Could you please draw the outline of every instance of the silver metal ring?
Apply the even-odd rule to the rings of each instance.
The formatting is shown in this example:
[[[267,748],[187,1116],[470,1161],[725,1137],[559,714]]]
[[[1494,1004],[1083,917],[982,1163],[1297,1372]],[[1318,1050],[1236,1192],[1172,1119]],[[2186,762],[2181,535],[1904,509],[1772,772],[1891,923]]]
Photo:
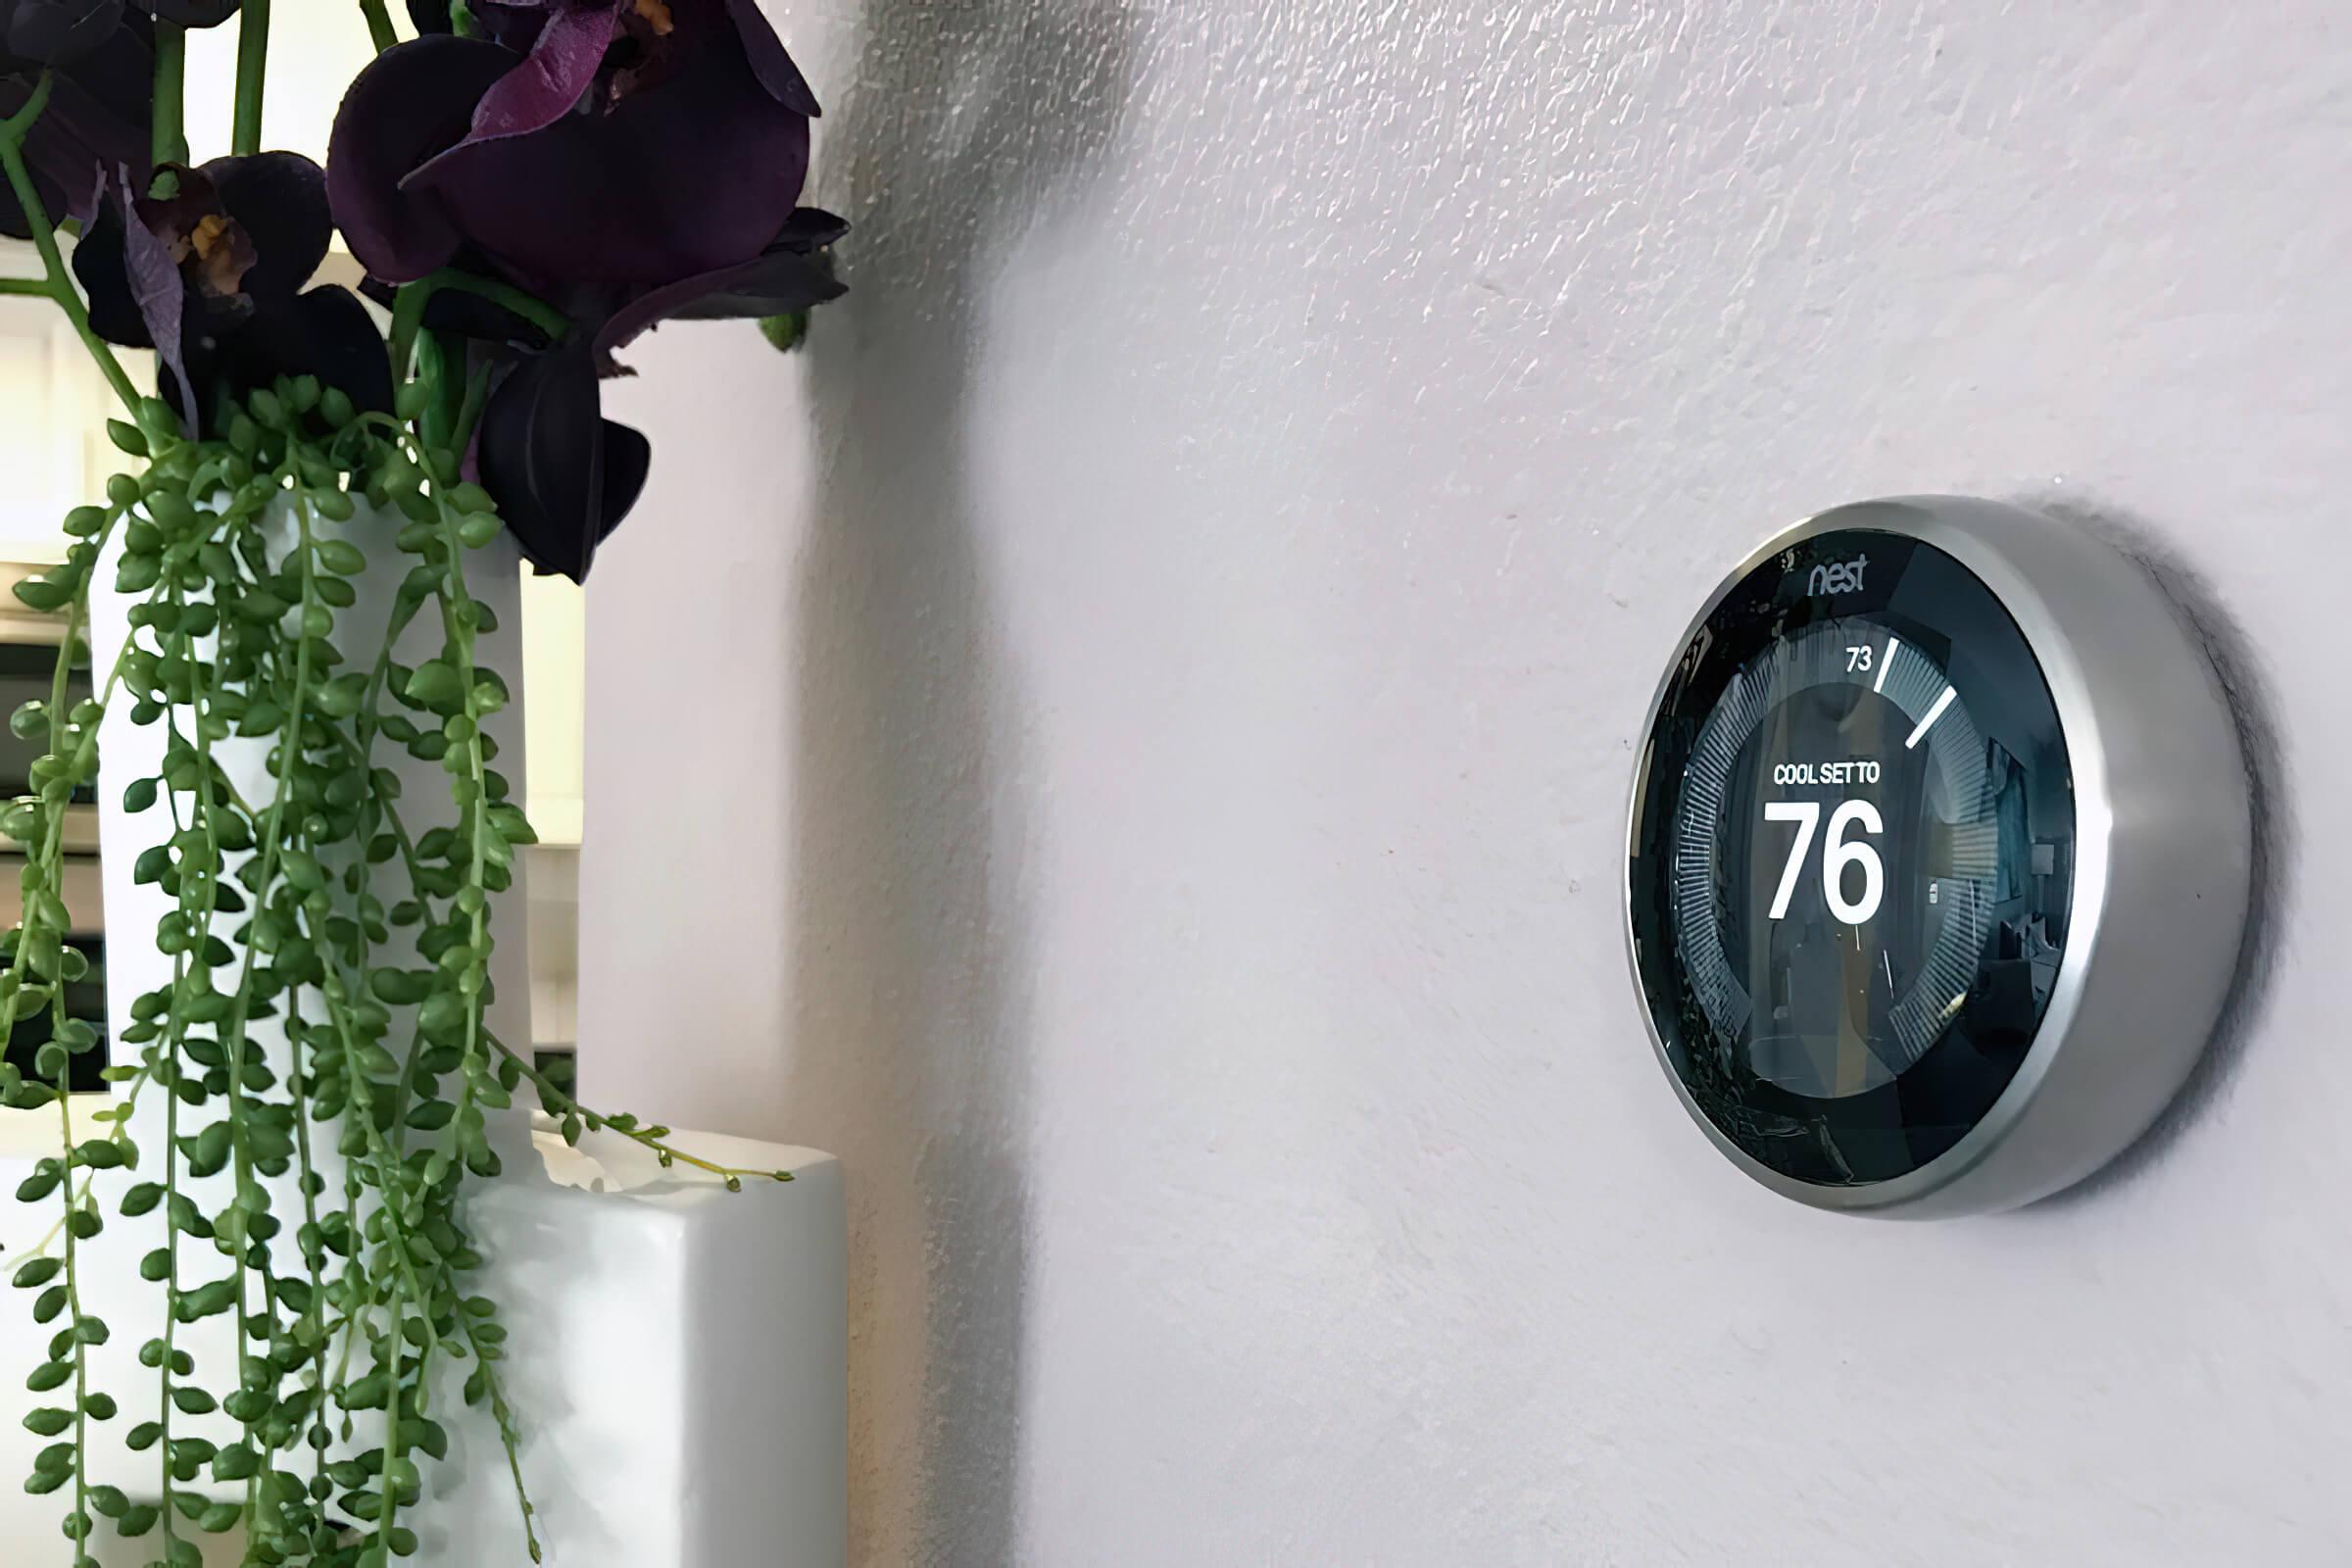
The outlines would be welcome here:
[[[1991,1106],[1950,1150],[1900,1177],[1866,1185],[1829,1187],[1769,1169],[1734,1144],[1699,1107],[1675,1070],[1646,1001],[1642,1013],[1661,1066],[1690,1114],[1727,1157],[1763,1185],[1815,1207],[1903,1217],[1932,1217],[2010,1208],[2063,1189],[2089,1174],[2139,1137],[2174,1096],[2207,1045],[2233,977],[2246,916],[2253,850],[2249,779],[2225,691],[2194,629],[2142,565],[2083,530],[2017,507],[1979,499],[1930,496],[1860,502],[1812,516],[1768,541],[1721,582],[1675,646],[1686,649],[1725,598],[1751,572],[1794,543],[1830,530],[1875,530],[1921,540],[1959,561],[2003,603],[2039,662],[2060,719],[2072,771],[2077,837],[2068,938],[2055,986],[2024,1062]],[[1634,940],[1632,865],[1636,829],[1671,667],[1648,706],[1628,818],[1625,928],[1637,988],[1642,984]]]

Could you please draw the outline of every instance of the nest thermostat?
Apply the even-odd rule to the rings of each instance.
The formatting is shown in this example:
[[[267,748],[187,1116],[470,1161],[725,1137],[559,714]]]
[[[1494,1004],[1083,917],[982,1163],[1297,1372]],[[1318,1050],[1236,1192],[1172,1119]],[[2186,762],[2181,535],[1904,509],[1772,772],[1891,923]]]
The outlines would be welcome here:
[[[1921,1217],[2005,1208],[2054,1192],[2090,1173],[2141,1134],[2176,1092],[2210,1037],[2236,969],[2249,893],[2252,841],[2249,781],[2226,694],[2194,629],[2141,564],[2082,530],[2006,504],[1933,496],[1860,503],[1811,517],[1767,544],[1719,587],[1681,642],[1649,714],[1632,802],[1627,892],[1632,957],[1660,1060],[1691,1117],[1730,1160],[1778,1193],[1827,1208]]]

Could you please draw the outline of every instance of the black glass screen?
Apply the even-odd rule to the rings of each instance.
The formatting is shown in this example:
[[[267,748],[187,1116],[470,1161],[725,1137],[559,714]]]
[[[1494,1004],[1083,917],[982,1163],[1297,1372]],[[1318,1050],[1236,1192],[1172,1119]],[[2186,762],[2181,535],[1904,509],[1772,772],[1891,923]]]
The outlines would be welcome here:
[[[2047,684],[2025,637],[1991,591],[1948,554],[1900,534],[1842,529],[1813,536],[1776,555],[1734,586],[1681,654],[1650,735],[1634,825],[1629,900],[1639,968],[1667,1057],[1700,1110],[1739,1147],[1768,1167],[1806,1182],[1852,1186],[1898,1178],[1945,1152],[1990,1109],[2025,1058],[2055,984],[2066,942],[2076,822],[2065,741]]]

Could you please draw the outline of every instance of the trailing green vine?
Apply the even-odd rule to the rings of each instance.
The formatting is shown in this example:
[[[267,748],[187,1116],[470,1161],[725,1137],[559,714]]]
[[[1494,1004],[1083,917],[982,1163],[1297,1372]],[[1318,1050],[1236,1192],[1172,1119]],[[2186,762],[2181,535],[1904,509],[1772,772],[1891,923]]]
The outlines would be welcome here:
[[[188,167],[184,28],[222,23],[238,5],[60,0],[54,26],[20,27],[0,68],[0,202],[32,237],[41,276],[0,279],[0,293],[54,302],[123,407],[107,427],[127,467],[65,519],[66,559],[14,590],[64,627],[49,693],[10,716],[13,733],[43,748],[0,830],[24,849],[22,922],[0,939],[0,1028],[47,1029],[27,1071],[0,1061],[0,1104],[56,1117],[58,1153],[36,1161],[16,1196],[55,1217],[50,1236],[9,1269],[47,1340],[23,1424],[45,1441],[24,1487],[59,1499],[74,1568],[93,1568],[100,1531],[145,1541],[159,1568],[198,1565],[204,1538],[241,1532],[246,1564],[379,1568],[416,1553],[430,1467],[449,1458],[458,1403],[496,1430],[531,1558],[543,1553],[522,1452],[526,1421],[501,1377],[509,1334],[466,1216],[467,1190],[502,1173],[494,1131],[526,1087],[566,1142],[606,1131],[739,1187],[788,1173],[736,1169],[678,1149],[667,1128],[590,1108],[493,1027],[498,908],[534,835],[500,764],[497,717],[513,694],[486,657],[497,614],[473,590],[481,553],[509,536],[535,564],[578,577],[644,479],[644,438],[600,416],[596,387],[617,348],[666,315],[795,318],[841,291],[824,251],[847,225],[794,202],[799,178],[777,179],[816,104],[750,7],[616,7],[612,52],[598,59],[506,18],[492,39],[465,4],[409,9],[418,27],[464,38],[401,42],[385,0],[357,0],[379,58],[355,84],[336,128],[338,183],[299,155],[262,151],[270,4],[242,0],[230,158]],[[668,149],[742,174],[733,199],[660,217],[689,229],[623,236],[679,268],[619,286],[598,271],[564,292],[562,261],[605,245],[608,206],[590,203],[549,257],[509,256],[481,235],[416,263],[450,215],[402,198],[416,117],[470,127],[489,90],[506,96],[504,155],[573,157],[551,126],[641,92],[715,115],[726,133]],[[85,1111],[74,1069],[106,1041],[66,1005],[90,961],[69,939],[64,828],[74,802],[103,784],[153,834],[130,872],[155,898],[154,947],[170,975],[113,1012],[112,1102]],[[74,77],[104,49],[155,62],[154,89],[133,138],[48,123],[54,101],[108,114]],[[383,329],[347,290],[304,284],[326,247],[328,206],[356,255],[398,288]],[[107,1390],[93,1354],[115,1332],[103,1313],[153,1328],[136,1353],[152,1387]],[[134,1236],[145,1301],[95,1291],[94,1250]],[[100,728],[112,716],[156,736],[136,776],[100,768]],[[73,676],[91,664],[94,597],[122,630],[86,699]],[[157,347],[165,396],[142,396],[112,344]],[[69,191],[83,243],[70,265],[42,192]],[[406,799],[393,746],[447,783]],[[549,178],[566,192],[635,176],[617,169]],[[114,1446],[137,1456],[138,1486],[97,1459]],[[117,953],[141,939],[116,910]]]
[[[75,540],[64,564],[20,586],[18,597],[70,622],[50,700],[19,710],[16,729],[45,735],[48,749],[0,828],[29,844],[24,923],[8,942],[0,994],[15,1015],[53,1014],[36,1078],[0,1082],[13,1105],[56,1104],[67,1152],[38,1166],[18,1196],[62,1204],[63,1251],[18,1267],[39,1321],[63,1323],[31,1387],[72,1394],[26,1423],[58,1442],[35,1461],[34,1491],[73,1491],[67,1534],[83,1541],[103,1518],[125,1536],[160,1530],[165,1564],[196,1561],[195,1536],[244,1526],[255,1561],[359,1565],[410,1553],[423,1459],[449,1451],[433,1390],[437,1360],[470,1361],[466,1401],[490,1406],[527,1517],[513,1411],[497,1376],[506,1332],[494,1303],[466,1283],[482,1266],[460,1203],[465,1182],[499,1172],[488,1121],[527,1079],[569,1138],[608,1127],[679,1160],[663,1130],[587,1111],[488,1027],[494,905],[531,834],[482,723],[509,701],[502,675],[479,661],[479,639],[496,621],[467,586],[466,559],[498,537],[495,509],[456,461],[397,420],[362,417],[340,394],[300,377],[254,394],[218,441],[186,440],[168,407],[149,399],[113,435],[146,466],[68,520]],[[66,944],[60,847],[67,804],[97,776],[99,720],[126,699],[133,723],[164,726],[161,769],[122,785],[128,810],[171,805],[169,830],[133,869],[172,900],[153,940],[174,961],[171,982],[136,1000],[121,1041],[138,1055],[110,1069],[127,1096],[151,1086],[165,1097],[164,1147],[147,1154],[120,1119],[101,1136],[76,1138],[70,1059],[99,1044],[95,1029],[63,1013],[62,994],[86,961]],[[114,1419],[117,1401],[90,1386],[89,1351],[109,1331],[80,1296],[81,1252],[106,1227],[92,1177],[155,1163],[163,1180],[122,1189],[116,1208],[133,1220],[162,1208],[166,1230],[140,1271],[158,1288],[163,1329],[140,1352],[158,1379],[157,1416],[123,1440],[159,1464],[153,1502],[90,1485],[91,1426]],[[87,605],[102,550],[111,546],[115,592],[129,597],[128,633],[97,697],[70,704],[67,670],[87,658]],[[380,648],[356,667],[343,651],[356,579],[388,549],[411,564]],[[372,761],[379,740],[447,770],[448,818],[412,838],[394,772]],[[268,799],[242,800],[218,752],[231,742],[268,746]],[[179,1331],[218,1316],[235,1323],[236,1364],[200,1365]],[[435,656],[406,666],[391,649],[429,610],[439,637]],[[332,1130],[345,1183],[340,1207],[328,1208],[315,1126]],[[185,1189],[224,1175],[228,1198],[207,1209]],[[283,1027],[283,1057],[255,1047],[264,1021]],[[233,1421],[226,1443],[172,1422]],[[412,382],[401,412],[420,416],[429,389]]]

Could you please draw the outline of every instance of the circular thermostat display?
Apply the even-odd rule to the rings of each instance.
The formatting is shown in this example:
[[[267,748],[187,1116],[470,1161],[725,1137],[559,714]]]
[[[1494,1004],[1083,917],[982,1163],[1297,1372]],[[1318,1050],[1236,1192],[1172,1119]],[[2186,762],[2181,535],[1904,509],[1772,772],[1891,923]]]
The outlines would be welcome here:
[[[1959,1143],[2015,1078],[2064,963],[2075,817],[2065,741],[2048,685],[2022,632],[1986,586],[1934,545],[1886,533],[1839,529],[1792,544],[1748,572],[1710,612],[1669,684],[1655,730],[1636,850],[1632,919],[1659,1032],[1688,1094],[1720,1132],[1761,1164],[1800,1180],[1833,1185],[1882,1182],[1922,1168]]]
[[[2143,570],[2111,549],[2021,510],[1951,497],[1841,508],[1789,531],[1731,577],[1688,633],[1655,702],[1633,799],[1627,891],[1633,959],[1659,1055],[1687,1106],[1727,1153],[1766,1185],[1824,1207],[1939,1212],[2006,1206],[2068,1184],[2130,1143],[2164,1104],[2202,1048],[2234,966],[2250,854],[2244,777],[2226,705],[2201,650]]]

